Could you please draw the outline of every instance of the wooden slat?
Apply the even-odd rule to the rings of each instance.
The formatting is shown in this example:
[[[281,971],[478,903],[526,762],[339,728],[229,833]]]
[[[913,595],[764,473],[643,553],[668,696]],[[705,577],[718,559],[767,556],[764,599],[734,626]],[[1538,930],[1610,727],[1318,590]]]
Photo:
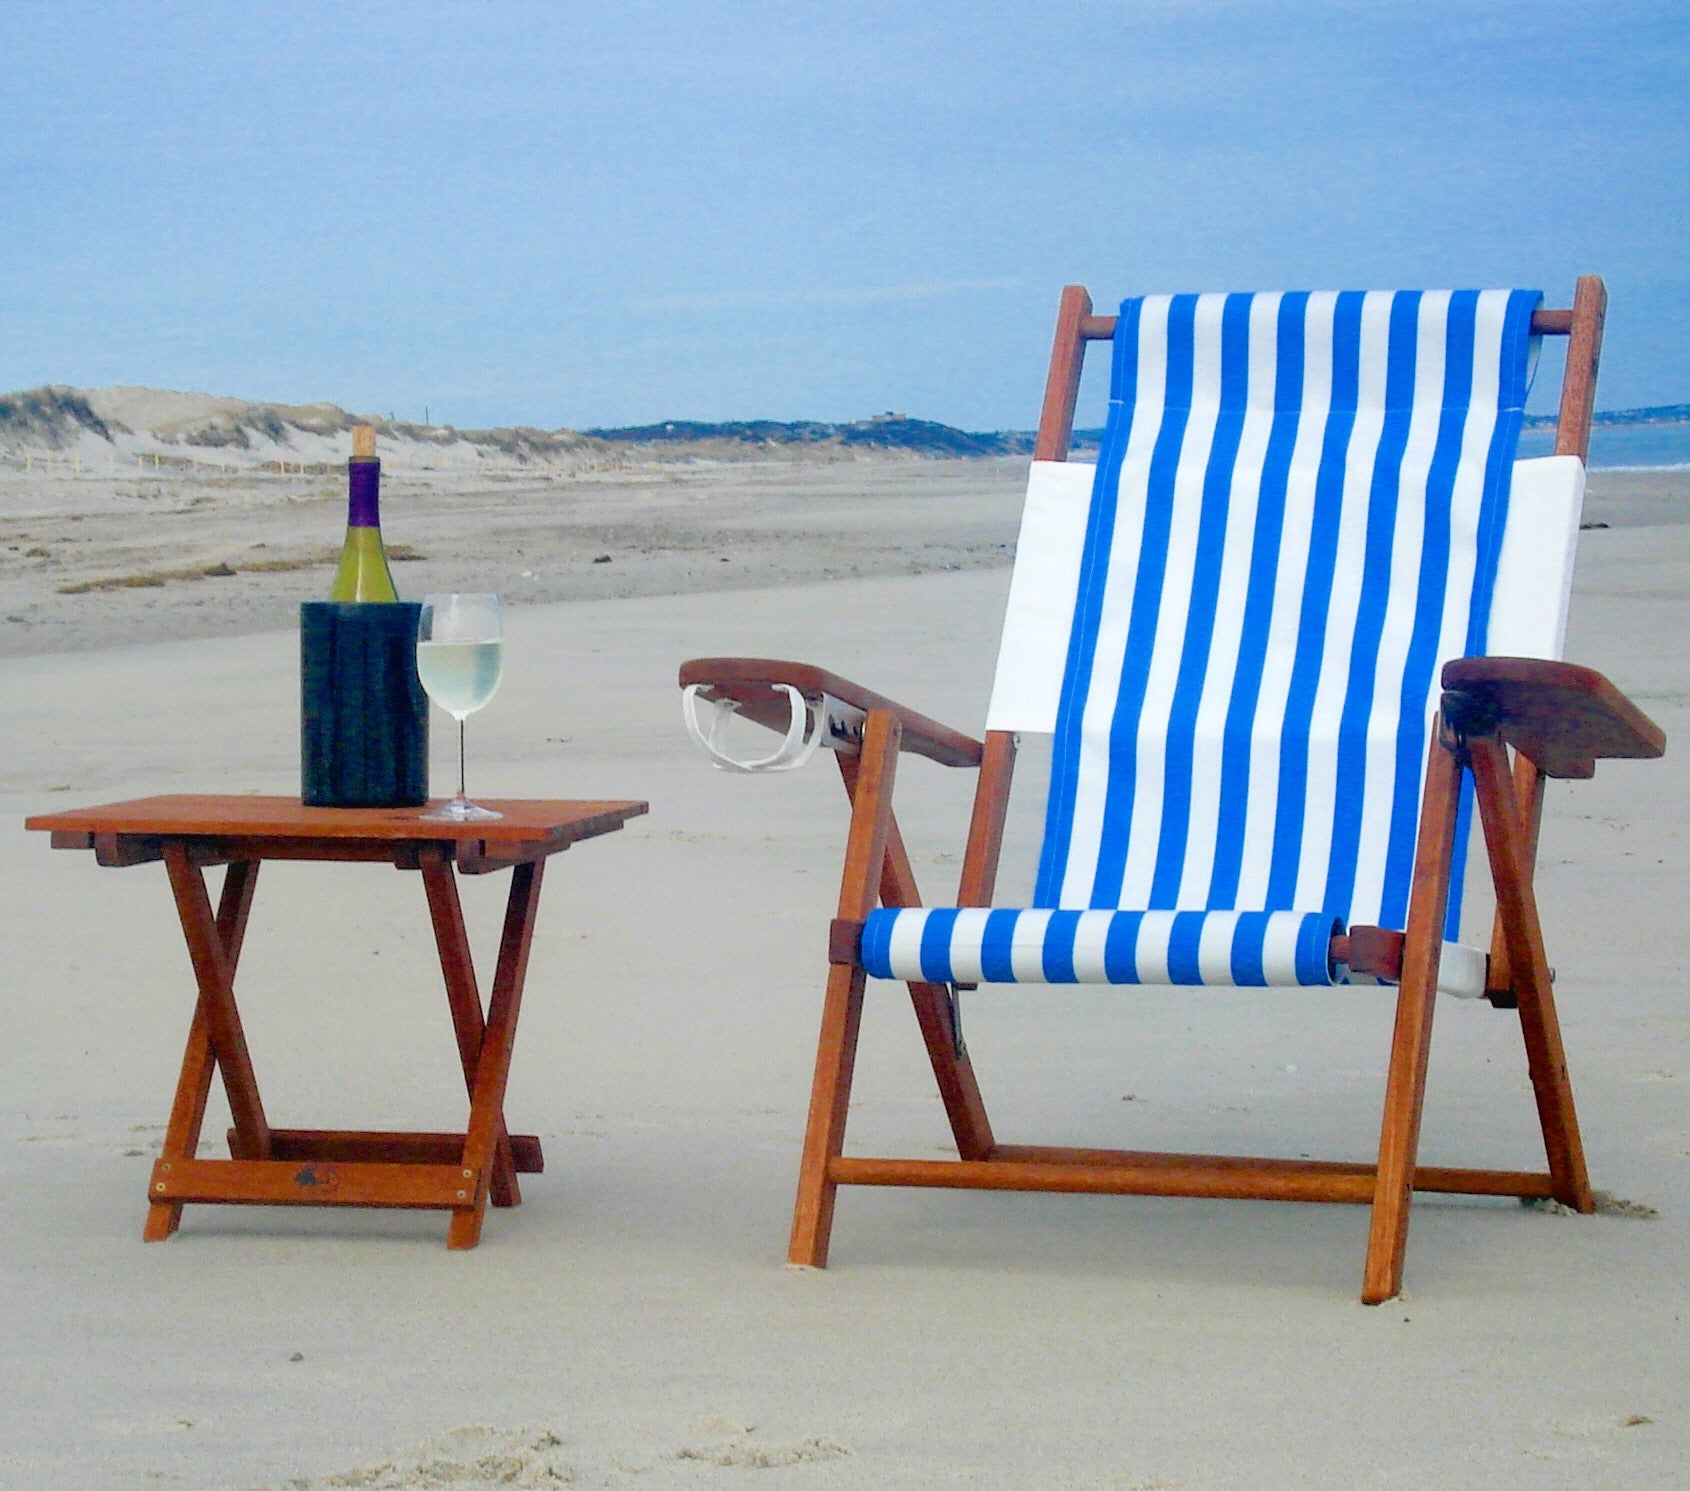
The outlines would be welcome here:
[[[1290,1172],[1325,1175],[1374,1177],[1378,1168],[1373,1163],[1135,1151],[1073,1147],[1001,1145],[992,1150],[991,1159],[1029,1163],[1185,1169],[1193,1167],[1244,1172]],[[1416,1191],[1455,1194],[1501,1195],[1540,1199],[1552,1195],[1552,1177],[1540,1173],[1419,1165],[1415,1168],[1413,1186]]]
[[[1495,734],[1471,739],[1467,744],[1495,890],[1528,1057],[1528,1066],[1557,1200],[1587,1214],[1594,1208],[1526,851],[1527,829],[1520,815],[1505,749]]]
[[[160,860],[164,853],[163,840],[157,836],[138,836],[108,832],[97,832],[90,835],[97,863],[103,867],[131,867]]]
[[[454,1250],[471,1248],[479,1243],[490,1181],[501,1138],[505,1133],[503,1108],[545,865],[544,861],[518,866],[512,874],[493,985],[477,1055],[464,1151],[464,1165],[474,1168],[481,1180],[473,1207],[455,1213],[448,1228],[447,1247]]]
[[[268,1153],[268,1128],[239,1015],[233,996],[233,962],[223,945],[218,918],[213,915],[201,868],[188,862],[184,846],[176,839],[165,845],[165,859],[176,904],[199,988],[199,1004],[205,1013],[211,1050],[216,1059],[244,1155],[257,1158]]]
[[[198,1148],[215,1068],[209,1011],[204,996],[197,997],[171,1111],[161,1149],[163,1159],[191,1159]],[[253,861],[230,865],[223,878],[216,921],[216,935],[222,944],[229,979],[236,975],[260,866]],[[180,1203],[150,1201],[143,1229],[143,1241],[162,1241],[179,1229],[182,1210]],[[251,1159],[262,1156],[245,1155],[235,1130],[230,1129],[230,1153]]]
[[[619,828],[625,821],[648,811],[647,803],[634,801],[490,800],[485,804],[502,812],[502,819],[461,824],[424,818],[427,808],[367,809],[305,807],[297,798],[233,795],[165,795],[29,817],[26,829],[55,832],[275,841],[358,840],[387,844],[409,840],[468,844],[474,853],[485,853],[482,844],[551,844],[558,847]]]
[[[1358,924],[1351,927],[1347,935],[1337,936],[1331,940],[1329,957],[1333,962],[1345,964],[1351,972],[1364,974],[1394,983],[1400,980],[1404,937],[1402,933],[1375,926]]]
[[[987,731],[960,879],[957,904],[961,907],[983,907],[992,904],[1017,754],[1016,735],[1006,731]]]
[[[1373,1206],[1361,1297],[1364,1303],[1378,1304],[1400,1292],[1418,1146],[1460,796],[1461,768],[1445,740],[1440,716],[1430,742],[1402,956],[1402,969],[1387,1077]]]
[[[430,852],[421,857],[419,867],[425,890],[466,1089],[473,1095],[477,1066],[485,1033],[485,1021],[466,927],[453,871],[441,856]],[[520,1204],[521,1195],[502,1118],[492,1159],[491,1198],[495,1206],[508,1207]]]
[[[1502,738],[1533,761],[1546,776],[1569,778],[1590,778],[1599,759],[1654,759],[1664,754],[1666,733],[1601,673],[1580,665],[1536,658],[1466,657],[1447,662],[1442,673],[1443,688],[1462,699],[1475,701],[1492,717]]]
[[[1371,1199],[1374,1184],[1369,1176],[1275,1172],[1160,1163],[1149,1165],[1015,1162],[1011,1161],[931,1161],[842,1157],[829,1163],[828,1175],[837,1184],[1146,1195],[1364,1203]]]
[[[385,1163],[414,1165],[461,1166],[466,1135],[458,1132],[360,1131],[304,1129],[271,1129],[271,1154],[277,1160],[345,1163]],[[541,1174],[545,1168],[541,1140],[535,1135],[509,1135],[510,1151],[517,1172]]]
[[[1538,308],[1533,314],[1529,330],[1536,335],[1566,335],[1572,332],[1576,323],[1577,301],[1573,309]],[[1108,340],[1114,336],[1118,319],[1114,316],[1098,316],[1087,314],[1079,323],[1079,336],[1086,341]],[[1601,285],[1600,277],[1586,276],[1579,281],[1580,288],[1590,279]]]
[[[828,1175],[837,1184],[1167,1196],[1365,1204],[1373,1201],[1376,1170],[1372,1165],[1262,1158],[1100,1150],[1072,1150],[1027,1146],[999,1146],[991,1160],[923,1160],[842,1156],[829,1162]],[[1420,1167],[1414,1171],[1414,1188],[1433,1192],[1542,1198],[1552,1194],[1549,1176],[1518,1172]]]
[[[269,1205],[317,1205],[459,1209],[469,1205],[476,1191],[477,1172],[455,1165],[389,1164],[190,1159],[157,1161],[148,1192],[155,1202],[229,1203]]]
[[[1064,461],[1069,453],[1075,409],[1084,360],[1084,338],[1080,327],[1093,310],[1090,297],[1084,286],[1068,285],[1062,292],[1044,398],[1035,443],[1034,460]]]
[[[678,682],[683,688],[696,684],[705,686],[707,699],[733,699],[746,718],[784,734],[790,721],[787,696],[773,692],[772,684],[788,683],[810,697],[827,694],[865,713],[876,708],[889,711],[899,719],[903,749],[952,767],[979,766],[983,743],[862,686],[814,665],[769,658],[711,657],[688,660],[679,669]]]
[[[837,1188],[828,1175],[828,1163],[842,1151],[860,1026],[866,977],[860,966],[833,965],[829,968],[789,1246],[788,1261],[799,1266],[826,1267]],[[879,708],[868,711],[860,754],[837,758],[853,805],[837,911],[838,919],[863,921],[874,905],[881,888],[892,809],[892,793],[899,756],[901,723],[891,710]]]
[[[993,1136],[973,1068],[954,1020],[948,992],[942,985],[919,980],[906,983],[917,1022],[953,1136],[960,1153],[966,1158],[982,1158],[993,1147]],[[891,907],[914,907],[922,904],[913,869],[894,814],[889,809],[884,866],[878,893],[882,904]],[[847,792],[854,792],[854,775],[846,772]]]
[[[1535,878],[1535,874],[1547,779],[1530,759],[1516,752],[1512,774],[1516,805],[1527,836],[1523,850],[1525,874]],[[1491,943],[1487,966],[1485,997],[1498,1009],[1517,1009],[1518,1001],[1508,949],[1508,936],[1499,907],[1493,914]]]
[[[1556,455],[1574,455],[1587,462],[1607,301],[1605,286],[1599,276],[1589,275],[1577,280],[1573,309],[1565,314],[1570,337],[1557,422]],[[1539,329],[1534,316],[1533,330]]]

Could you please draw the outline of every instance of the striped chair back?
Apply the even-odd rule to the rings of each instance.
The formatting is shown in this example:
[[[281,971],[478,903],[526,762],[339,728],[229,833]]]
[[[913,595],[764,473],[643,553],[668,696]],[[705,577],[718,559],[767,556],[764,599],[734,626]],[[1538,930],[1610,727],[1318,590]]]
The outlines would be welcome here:
[[[1097,465],[1056,712],[1046,834],[1033,903],[1038,907],[1311,912],[1401,928],[1406,915],[1428,739],[1446,659],[1483,650],[1528,376],[1535,291],[1160,296],[1126,301],[1116,327],[1109,417]]]

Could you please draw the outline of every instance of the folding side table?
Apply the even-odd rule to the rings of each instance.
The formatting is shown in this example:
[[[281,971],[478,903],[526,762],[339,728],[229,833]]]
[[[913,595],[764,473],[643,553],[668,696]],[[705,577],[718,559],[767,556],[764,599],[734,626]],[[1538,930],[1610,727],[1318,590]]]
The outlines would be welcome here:
[[[422,818],[425,809],[326,809],[275,796],[162,796],[29,818],[26,828],[51,832],[53,848],[92,849],[100,865],[122,867],[164,860],[197,980],[198,998],[161,1156],[152,1168],[145,1239],[161,1241],[177,1229],[184,1203],[305,1204],[449,1210],[448,1248],[473,1248],[479,1240],[487,1203],[512,1207],[520,1202],[517,1172],[539,1172],[544,1162],[538,1137],[506,1133],[503,1104],[545,861],[574,843],[616,830],[648,806],[634,801],[495,801],[501,819],[459,824]],[[270,1128],[266,1118],[234,998],[234,977],[261,862],[267,859],[382,862],[421,872],[471,1107],[465,1134]],[[512,878],[490,1001],[483,1013],[455,878],[507,869]],[[195,1157],[214,1068],[221,1073],[233,1120],[228,1161]],[[226,865],[219,904],[214,911],[203,871]]]

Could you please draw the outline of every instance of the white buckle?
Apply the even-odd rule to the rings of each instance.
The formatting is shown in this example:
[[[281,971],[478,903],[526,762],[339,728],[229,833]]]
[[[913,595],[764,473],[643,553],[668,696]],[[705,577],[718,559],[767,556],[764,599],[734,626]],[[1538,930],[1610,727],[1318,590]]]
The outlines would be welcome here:
[[[791,719],[780,745],[767,756],[740,760],[726,749],[725,736],[729,720],[738,712],[738,702],[732,699],[702,699],[712,711],[708,731],[701,725],[697,714],[701,690],[710,685],[696,684],[684,686],[682,701],[683,717],[691,738],[707,752],[718,769],[746,773],[795,770],[807,763],[819,747],[854,749],[860,744],[864,713],[825,694],[812,701],[792,684],[779,683],[770,685],[787,696]]]

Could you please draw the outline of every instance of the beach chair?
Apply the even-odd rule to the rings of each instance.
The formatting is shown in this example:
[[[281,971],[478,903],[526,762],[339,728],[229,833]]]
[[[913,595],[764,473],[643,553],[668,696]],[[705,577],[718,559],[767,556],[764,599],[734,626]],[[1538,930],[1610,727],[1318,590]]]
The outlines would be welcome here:
[[[1584,277],[1569,311],[1519,291],[1166,296],[1127,300],[1117,318],[1095,316],[1083,287],[1064,291],[984,738],[975,740],[817,667],[760,659],[698,658],[679,674],[690,728],[722,765],[786,769],[820,746],[834,749],[852,807],[791,1244],[793,1264],[826,1266],[837,1188],[845,1183],[1368,1203],[1372,1211],[1361,1298],[1374,1304],[1398,1294],[1413,1191],[1547,1198],[1593,1210],[1531,879],[1545,777],[1590,777],[1597,758],[1659,756],[1665,735],[1599,673],[1560,661],[1606,295],[1598,277]],[[958,989],[1021,982],[1264,987],[1394,985],[1396,1005],[1376,1163],[1005,1145],[994,1138],[959,1025]],[[1441,989],[1510,1011],[1520,1024],[1547,1157],[1543,1174],[1421,1165],[1417,1154],[1435,994]],[[957,1160],[847,1157],[843,1141],[865,983],[869,977],[906,981],[955,1140]],[[923,908],[891,802],[900,751],[980,771],[955,908]],[[1036,889],[1025,909],[991,904],[1020,734],[1051,733],[1050,783]],[[1569,337],[1554,457],[1514,462],[1530,370],[1542,335]],[[1113,342],[1111,406],[1095,467],[1067,461],[1085,346]],[[1455,941],[1467,827],[1475,798],[1497,900],[1488,949]],[[782,732],[780,749],[749,764],[728,755],[721,724],[733,712]]]

